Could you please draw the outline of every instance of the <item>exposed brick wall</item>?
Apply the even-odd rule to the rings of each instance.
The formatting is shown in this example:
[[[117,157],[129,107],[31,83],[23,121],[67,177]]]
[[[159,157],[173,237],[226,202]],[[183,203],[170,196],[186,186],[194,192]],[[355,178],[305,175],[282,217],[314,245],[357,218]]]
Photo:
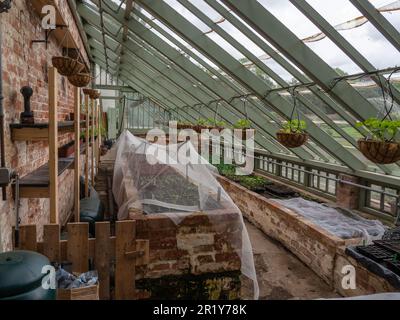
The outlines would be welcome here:
[[[137,278],[144,286],[152,298],[164,298],[159,292],[164,292],[167,285],[169,298],[183,298],[190,292],[198,294],[204,299],[237,299],[240,295],[240,282],[239,278],[241,267],[241,260],[237,253],[242,249],[242,224],[238,213],[220,210],[206,214],[202,213],[195,213],[187,217],[177,225],[169,218],[161,214],[148,216],[138,215],[134,217],[137,222],[136,230],[136,237],[140,239],[150,239],[150,263],[145,267],[137,269]],[[189,281],[183,286],[179,287],[172,285],[185,279]],[[210,282],[209,286],[204,284]]]
[[[48,142],[11,142],[9,123],[19,122],[19,116],[23,109],[23,98],[19,92],[22,87],[28,85],[32,87],[34,92],[31,101],[31,105],[34,112],[36,122],[48,122],[48,80],[47,71],[51,64],[51,56],[62,55],[62,48],[55,38],[51,37],[47,50],[45,44],[32,44],[31,40],[44,39],[44,32],[41,27],[41,20],[31,6],[31,1],[13,0],[12,9],[7,13],[1,14],[0,19],[3,41],[2,45],[3,71],[3,87],[5,118],[5,144],[7,166],[18,172],[22,177],[44,164],[48,161]],[[23,199],[21,203],[21,219],[23,224],[34,223],[41,225],[48,222],[49,212],[48,199]],[[0,201],[0,213],[1,243],[4,251],[11,248],[11,226],[15,224],[14,205],[12,194],[12,189],[8,187],[8,202]],[[73,87],[66,78],[59,76],[59,96],[58,115],[59,120],[65,120],[73,110]],[[62,221],[71,209],[71,199],[73,184],[73,171],[68,171],[60,177],[60,217]],[[57,1],[56,3],[69,25],[71,31],[78,44],[83,47],[76,27],[66,1]],[[59,144],[64,145],[73,139],[73,133],[59,135]]]
[[[277,240],[308,266],[336,291],[344,296],[352,296],[397,291],[386,280],[374,274],[363,267],[354,259],[346,255],[344,251],[347,246],[360,244],[362,239],[353,239],[343,240],[330,234],[296,213],[273,202],[221,176],[219,180],[221,184],[241,210],[244,216],[263,231],[267,235]],[[344,290],[341,285],[343,277],[342,268],[347,265],[355,266],[357,290]]]

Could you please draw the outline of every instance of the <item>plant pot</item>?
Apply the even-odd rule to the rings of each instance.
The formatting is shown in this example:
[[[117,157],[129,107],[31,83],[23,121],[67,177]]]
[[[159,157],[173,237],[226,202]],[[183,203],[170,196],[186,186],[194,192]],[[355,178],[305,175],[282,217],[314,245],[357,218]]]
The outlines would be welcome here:
[[[359,149],[366,158],[375,163],[380,164],[391,164],[400,161],[400,143],[378,141],[374,140],[360,139],[358,142]]]
[[[82,90],[85,95],[89,95],[90,98],[94,100],[98,99],[100,96],[101,95],[100,92],[94,89],[90,89],[86,88]]]
[[[61,158],[67,158],[72,155],[75,151],[75,142],[73,141],[63,146],[58,149],[58,157]]]
[[[255,130],[253,129],[234,129],[234,134],[237,139],[245,141],[255,136]]]
[[[279,142],[283,145],[288,148],[297,148],[303,145],[308,141],[309,135],[305,133],[292,133],[278,132],[277,134],[277,138]]]
[[[54,67],[58,70],[59,74],[69,77],[70,76],[80,73],[84,66],[82,63],[77,60],[73,59],[69,57],[59,56],[52,58],[52,63]]]
[[[69,82],[76,87],[82,88],[80,87],[85,87],[90,83],[91,79],[91,78],[90,74],[83,73],[79,73],[68,77]]]

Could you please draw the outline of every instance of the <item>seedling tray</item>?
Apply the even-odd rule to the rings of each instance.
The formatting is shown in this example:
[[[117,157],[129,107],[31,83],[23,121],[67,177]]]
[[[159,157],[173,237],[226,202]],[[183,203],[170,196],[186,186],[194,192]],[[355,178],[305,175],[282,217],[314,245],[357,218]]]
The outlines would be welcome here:
[[[394,261],[394,259],[389,259],[391,260],[385,260],[385,262],[387,266],[390,270],[398,275],[400,275],[400,260]]]
[[[374,241],[374,244],[385,249],[395,253],[396,254],[400,255],[400,240],[376,240],[378,241]]]
[[[381,247],[376,245],[370,245],[368,246],[360,246],[356,247],[357,251],[363,255],[377,262],[381,262],[385,260],[392,260],[394,257],[394,253]]]

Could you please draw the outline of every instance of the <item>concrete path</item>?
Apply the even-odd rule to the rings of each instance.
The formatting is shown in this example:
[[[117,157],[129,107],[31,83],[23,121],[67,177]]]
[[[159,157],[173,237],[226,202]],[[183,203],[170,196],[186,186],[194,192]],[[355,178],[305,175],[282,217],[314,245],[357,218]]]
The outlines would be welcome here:
[[[280,244],[266,236],[264,233],[250,223],[246,221],[246,225],[253,248],[255,265],[260,289],[260,299],[267,300],[306,299],[330,298],[339,297],[329,286],[295,256]],[[248,297],[249,292],[245,285],[243,293],[243,297]]]

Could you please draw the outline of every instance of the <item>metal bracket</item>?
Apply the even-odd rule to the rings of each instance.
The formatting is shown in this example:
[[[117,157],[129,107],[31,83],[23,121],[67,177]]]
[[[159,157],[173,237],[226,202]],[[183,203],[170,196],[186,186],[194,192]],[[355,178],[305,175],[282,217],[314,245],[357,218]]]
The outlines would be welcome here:
[[[55,25],[55,28],[53,29],[46,29],[45,32],[45,39],[41,40],[32,40],[31,42],[32,44],[37,43],[45,43],[46,45],[46,49],[48,49],[49,37],[50,39],[51,33],[57,29],[61,29],[66,28],[69,26],[67,25]]]

